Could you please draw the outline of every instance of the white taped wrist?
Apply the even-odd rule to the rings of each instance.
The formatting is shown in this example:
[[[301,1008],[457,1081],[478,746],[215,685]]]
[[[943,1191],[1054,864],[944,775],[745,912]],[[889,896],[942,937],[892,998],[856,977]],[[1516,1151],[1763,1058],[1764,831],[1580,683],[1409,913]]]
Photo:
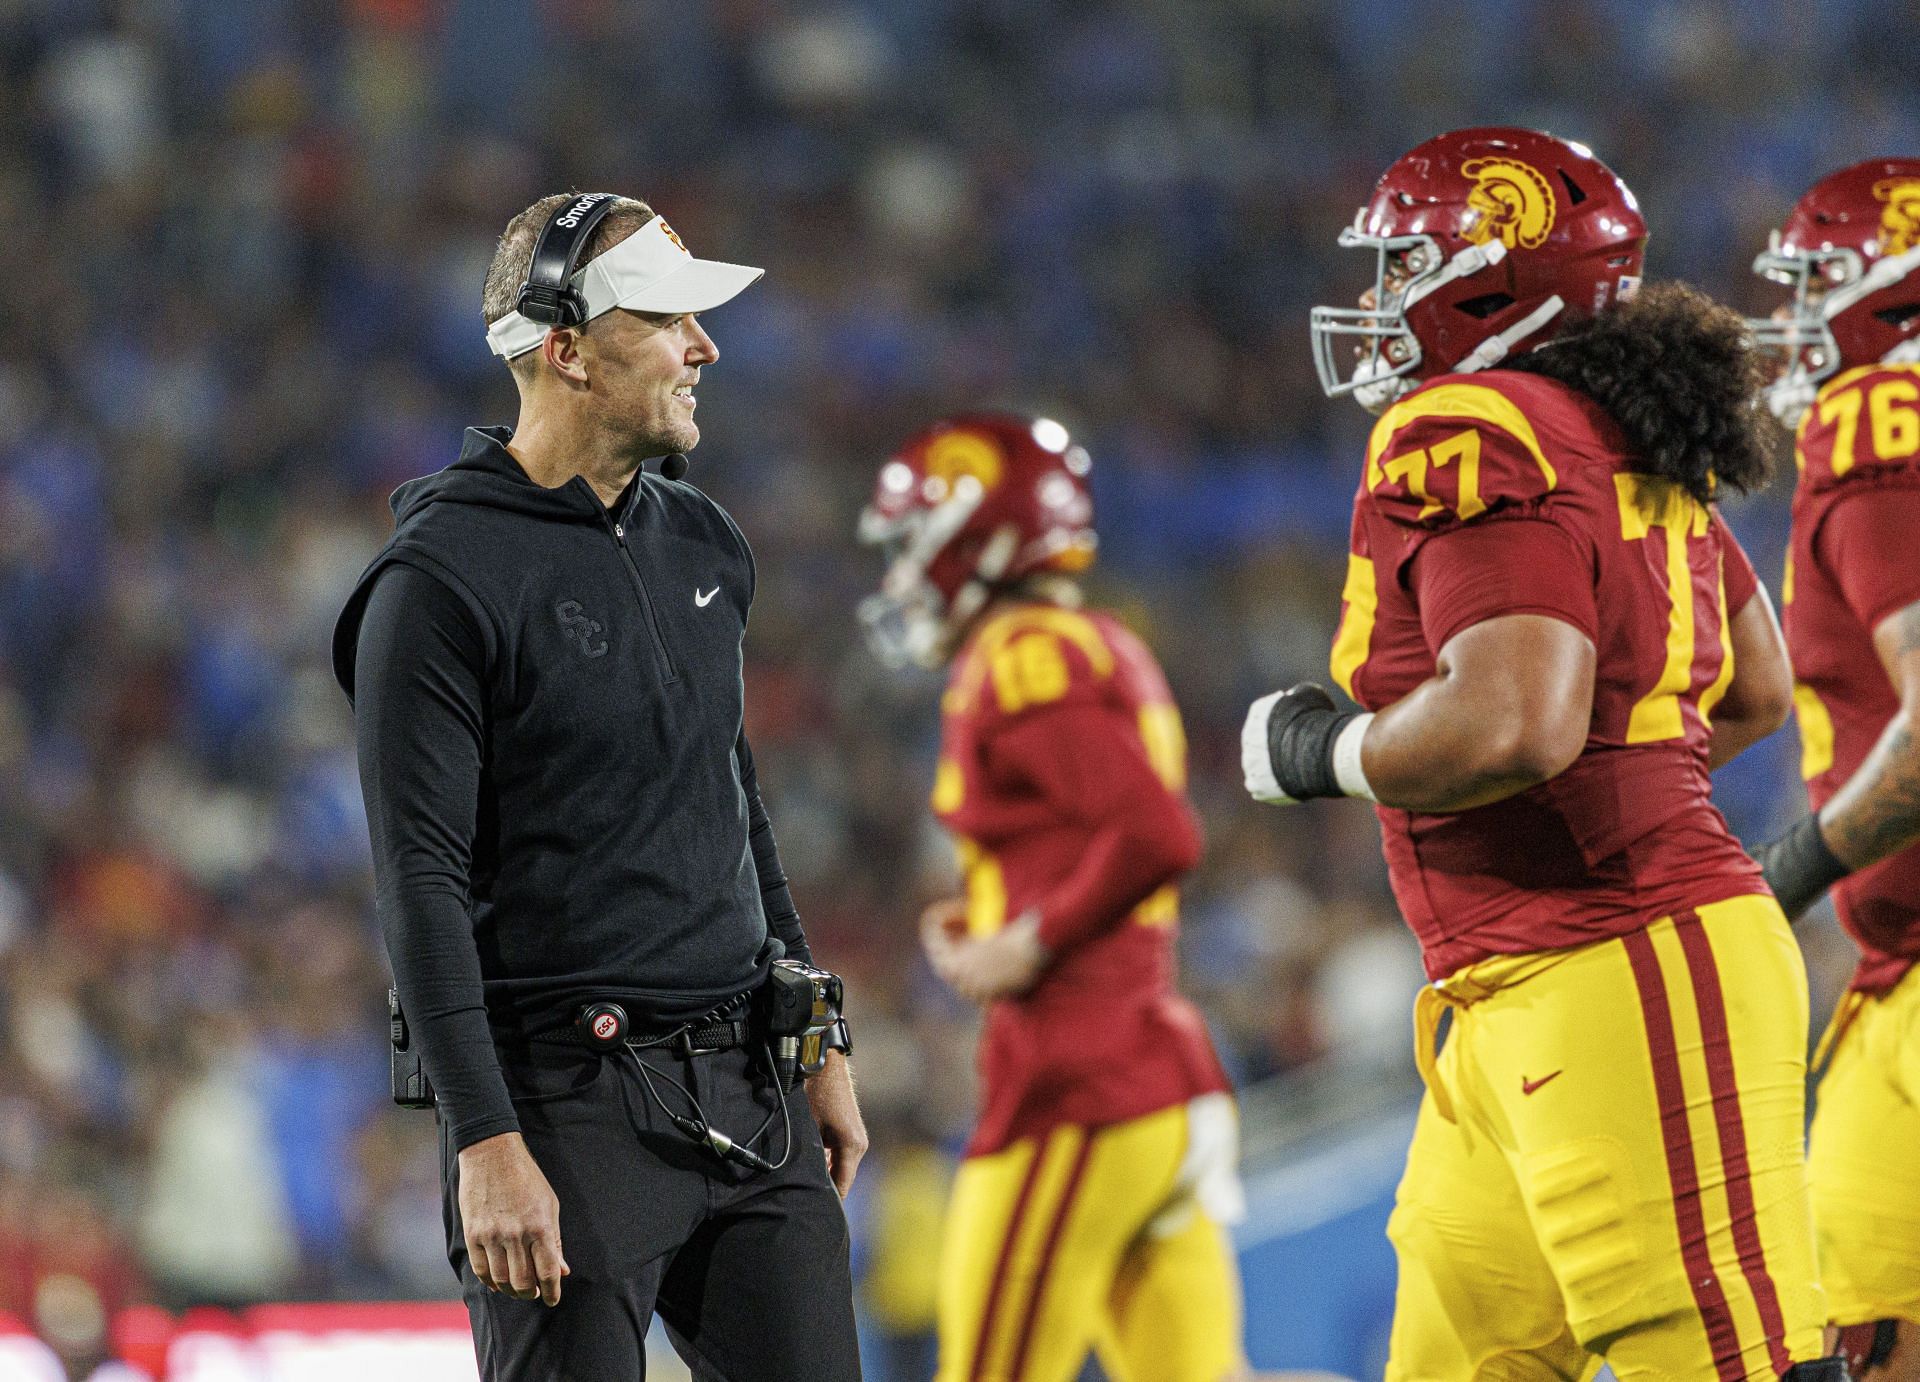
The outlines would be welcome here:
[[[1268,804],[1291,804],[1294,799],[1286,794],[1280,786],[1272,768],[1268,739],[1268,724],[1273,707],[1285,692],[1275,692],[1256,700],[1250,707],[1242,728],[1242,756],[1244,784],[1252,799]]]
[[[1378,800],[1365,774],[1362,762],[1362,741],[1375,716],[1370,712],[1358,716],[1344,726],[1335,741],[1333,749],[1333,769],[1336,781],[1344,795],[1374,801]]]

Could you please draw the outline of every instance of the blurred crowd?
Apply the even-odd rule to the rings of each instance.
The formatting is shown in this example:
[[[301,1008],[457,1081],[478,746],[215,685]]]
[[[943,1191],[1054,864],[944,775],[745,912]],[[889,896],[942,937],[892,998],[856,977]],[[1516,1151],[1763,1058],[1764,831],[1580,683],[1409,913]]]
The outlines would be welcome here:
[[[848,976],[875,1157],[853,1209],[871,1322],[908,1337],[930,1309],[926,1216],[970,1107],[970,1018],[918,962],[912,920],[953,878],[924,810],[936,740],[936,680],[888,678],[860,649],[850,611],[879,572],[851,535],[867,483],[891,444],[941,412],[992,404],[1059,417],[1093,452],[1103,554],[1095,589],[1158,649],[1186,714],[1210,855],[1186,893],[1183,963],[1238,1079],[1347,1067],[1357,1079],[1411,1079],[1406,1009],[1419,967],[1386,893],[1371,813],[1349,802],[1279,814],[1250,807],[1238,787],[1237,724],[1254,694],[1325,669],[1365,415],[1320,397],[1307,349],[1307,305],[1350,300],[1372,271],[1333,242],[1389,159],[1442,127],[1517,121],[1586,140],[1636,187],[1654,229],[1649,271],[1696,281],[1751,310],[1771,303],[1747,268],[1768,227],[1814,175],[1862,156],[1920,148],[1901,0],[1469,0],[1392,6],[1309,0],[711,0],[0,0],[0,466],[0,1304],[82,1359],[120,1304],[447,1294],[431,1120],[386,1106],[383,988],[348,710],[326,665],[332,615],[388,527],[387,492],[453,459],[462,425],[513,420],[513,388],[483,344],[479,289],[499,229],[535,196],[572,186],[635,193],[662,208],[697,254],[767,266],[766,280],[706,321],[723,357],[706,375],[693,477],[737,515],[762,572],[749,643],[749,721],[773,818],[818,957]],[[1790,730],[1724,776],[1727,812],[1750,838],[1799,809]],[[1771,582],[1783,544],[1785,482],[1728,510]],[[1826,996],[1847,968],[1846,947],[1823,922],[1807,940]]]

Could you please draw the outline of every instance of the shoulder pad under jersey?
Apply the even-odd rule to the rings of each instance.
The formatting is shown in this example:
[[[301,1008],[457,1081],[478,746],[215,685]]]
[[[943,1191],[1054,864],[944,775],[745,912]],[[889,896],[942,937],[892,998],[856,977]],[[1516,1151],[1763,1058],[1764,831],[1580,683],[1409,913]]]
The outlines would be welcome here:
[[[1920,475],[1920,363],[1866,365],[1842,372],[1822,386],[1796,431],[1795,460],[1804,484],[1815,487],[1846,479],[1849,475],[1905,471]]]
[[[1497,374],[1443,377],[1396,403],[1379,418],[1369,440],[1364,487],[1368,500],[1386,517],[1401,524],[1435,530],[1474,520],[1485,514],[1538,501],[1557,488],[1560,478],[1541,441],[1548,420],[1540,416],[1545,409],[1569,407],[1549,383],[1543,391],[1533,376]]]
[[[991,720],[1016,716],[1048,705],[1101,698],[1116,669],[1116,654],[1098,625],[1084,614],[1063,608],[1024,606],[990,618],[964,649],[947,691],[946,709]]]

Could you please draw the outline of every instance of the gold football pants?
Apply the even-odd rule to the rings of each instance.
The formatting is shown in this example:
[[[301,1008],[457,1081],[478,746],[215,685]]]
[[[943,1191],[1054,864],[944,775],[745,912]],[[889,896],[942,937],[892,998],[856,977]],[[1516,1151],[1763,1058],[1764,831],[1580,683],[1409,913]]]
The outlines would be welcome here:
[[[1422,996],[1427,1019],[1442,1002],[1453,1007],[1453,1026],[1436,1068],[1424,1058],[1430,1078],[1389,1230],[1401,1264],[1388,1379],[1585,1379],[1605,1360],[1623,1382],[1718,1382],[1777,1377],[1795,1361],[1820,1357],[1825,1308],[1815,1275],[1803,1137],[1808,1005],[1805,973],[1793,935],[1771,897],[1741,897],[1665,918],[1643,931],[1566,951],[1501,958],[1470,967]]]
[[[1821,1268],[1828,1294],[1831,1323],[1850,1325],[1892,1318],[1920,1321],[1920,969],[1914,969],[1884,996],[1849,994],[1835,1020],[1829,1063],[1818,1087],[1809,1165]]]
[[[1093,1347],[1113,1382],[1220,1382],[1243,1369],[1240,1282],[1224,1224],[1239,1213],[1235,1119],[1230,1096],[1210,1095],[1119,1124],[1092,1129],[1069,1125],[963,1162],[956,1179],[944,1237],[939,1306],[940,1382],[1069,1382]]]

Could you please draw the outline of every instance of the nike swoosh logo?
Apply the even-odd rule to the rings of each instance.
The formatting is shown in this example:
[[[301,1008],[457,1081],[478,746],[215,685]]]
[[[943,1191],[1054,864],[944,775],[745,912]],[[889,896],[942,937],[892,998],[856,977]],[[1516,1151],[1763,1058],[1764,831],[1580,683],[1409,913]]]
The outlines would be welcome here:
[[[1540,1088],[1559,1076],[1564,1070],[1557,1070],[1539,1080],[1529,1081],[1523,1074],[1522,1081],[1522,1092],[1523,1096],[1531,1095]]]
[[[703,595],[696,589],[695,598],[696,606],[704,608],[718,593],[719,586],[717,586]]]

